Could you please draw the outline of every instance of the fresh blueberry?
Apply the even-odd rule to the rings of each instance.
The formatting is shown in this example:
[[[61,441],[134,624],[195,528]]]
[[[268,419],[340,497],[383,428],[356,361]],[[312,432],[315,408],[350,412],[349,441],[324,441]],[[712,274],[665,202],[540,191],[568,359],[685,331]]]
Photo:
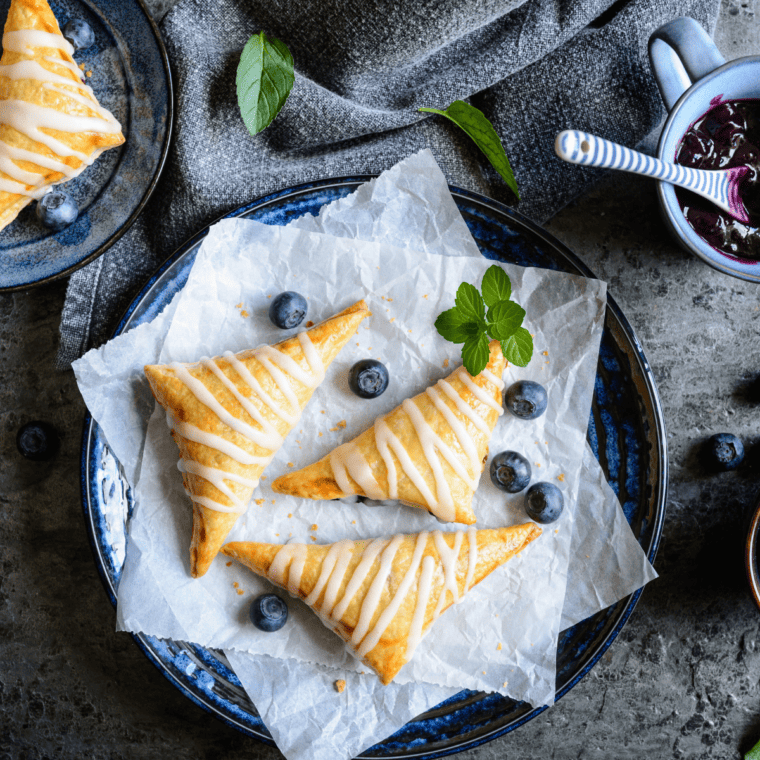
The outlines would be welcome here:
[[[349,386],[353,393],[362,398],[368,399],[377,398],[387,389],[389,382],[389,374],[385,365],[374,359],[365,359],[354,364],[349,373]]]
[[[308,307],[307,303],[304,297],[297,293],[292,291],[286,291],[278,295],[273,299],[269,309],[269,318],[276,326],[282,329],[291,329],[297,327],[304,319],[306,315]]]
[[[706,446],[705,455],[708,465],[717,470],[724,471],[736,469],[742,462],[744,458],[744,447],[740,439],[734,435],[729,433],[721,433],[711,436],[708,440]]]
[[[78,218],[78,209],[76,203],[70,195],[61,190],[52,190],[37,201],[36,214],[38,219],[46,227],[57,230],[61,229],[73,223]]]
[[[78,19],[72,19],[64,26],[63,35],[71,44],[77,50],[86,49],[95,43],[95,36],[93,31],[89,24],[82,20]]]
[[[277,594],[263,594],[254,599],[250,608],[250,617],[253,624],[262,631],[269,632],[273,632],[282,628],[285,624],[288,618],[288,608],[285,602]]]
[[[506,451],[498,454],[492,459],[490,467],[490,476],[493,483],[496,487],[509,493],[517,493],[523,490],[529,485],[531,477],[531,468],[527,459],[518,453],[511,451]]]
[[[508,388],[505,396],[506,404],[512,413],[522,419],[534,419],[542,415],[547,407],[547,394],[545,388],[538,383],[528,380],[523,380],[515,383]]]
[[[59,438],[56,429],[47,422],[39,421],[35,421],[24,424],[18,431],[16,439],[18,451],[25,457],[34,461],[43,461],[51,459],[57,451],[59,446]]]
[[[531,486],[526,493],[525,502],[525,509],[529,517],[539,523],[545,524],[554,522],[561,516],[564,506],[564,498],[559,488],[553,484],[545,482],[538,482]]]

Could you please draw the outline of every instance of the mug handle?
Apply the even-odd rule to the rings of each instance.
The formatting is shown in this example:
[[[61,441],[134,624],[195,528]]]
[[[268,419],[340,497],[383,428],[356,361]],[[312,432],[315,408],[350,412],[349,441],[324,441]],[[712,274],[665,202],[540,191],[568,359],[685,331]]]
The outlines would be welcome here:
[[[649,39],[648,46],[650,64],[661,95],[669,112],[681,96],[693,83],[724,64],[725,60],[710,37],[697,21],[689,17],[679,17],[663,25],[653,32]]]

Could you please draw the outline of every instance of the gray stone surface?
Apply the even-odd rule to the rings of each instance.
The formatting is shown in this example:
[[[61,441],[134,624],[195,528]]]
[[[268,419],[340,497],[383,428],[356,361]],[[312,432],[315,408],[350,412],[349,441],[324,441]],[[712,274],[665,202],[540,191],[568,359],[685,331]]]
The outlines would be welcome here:
[[[465,760],[530,759],[737,758],[760,737],[760,615],[749,595],[742,570],[745,523],[760,495],[756,461],[760,409],[749,388],[760,373],[760,292],[756,286],[715,273],[671,243],[660,219],[652,183],[624,175],[607,178],[598,188],[554,218],[548,227],[606,281],[643,342],[658,381],[667,423],[671,474],[667,518],[656,566],[662,577],[648,588],[625,630],[591,673],[553,708],[511,734],[460,756]],[[65,281],[26,292],[0,296],[0,758],[78,758],[277,758],[280,754],[228,728],[181,696],[150,664],[127,635],[114,633],[114,614],[96,574],[82,519],[79,489],[79,449],[84,408],[71,373],[57,374],[53,369]],[[716,38],[728,59],[760,52],[760,22],[756,0],[724,0]],[[750,463],[739,472],[709,477],[700,472],[695,450],[704,437],[719,431],[733,431],[751,445]],[[21,423],[37,418],[51,420],[62,433],[62,450],[50,464],[33,464],[16,455],[15,432]],[[152,0],[154,11],[165,12],[173,0]]]

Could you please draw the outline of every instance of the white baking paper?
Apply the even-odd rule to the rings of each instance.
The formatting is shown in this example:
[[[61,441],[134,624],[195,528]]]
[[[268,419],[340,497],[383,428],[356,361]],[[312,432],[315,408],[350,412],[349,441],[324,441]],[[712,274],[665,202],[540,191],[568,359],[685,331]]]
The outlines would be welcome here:
[[[551,596],[556,621],[549,636],[531,635],[535,629],[528,625],[528,634],[537,641],[515,641],[511,650],[504,631],[503,619],[484,619],[481,626],[474,626],[464,619],[461,630],[468,640],[476,638],[484,651],[462,663],[462,637],[452,642],[442,635],[441,650],[422,652],[432,637],[424,642],[415,660],[404,668],[401,674],[450,685],[433,687],[428,684],[417,688],[400,677],[397,683],[380,690],[374,700],[362,699],[362,709],[353,720],[349,709],[344,720],[334,720],[335,702],[300,700],[299,694],[309,693],[303,686],[308,666],[293,658],[295,645],[291,641],[280,654],[289,658],[277,660],[262,654],[258,658],[231,650],[227,654],[287,757],[348,757],[381,739],[416,715],[462,687],[498,689],[536,704],[549,702],[553,696],[554,658],[564,584],[563,557],[568,556],[570,538],[582,540],[591,545],[587,537],[596,535],[596,552],[588,557],[586,563],[571,562],[570,569],[580,582],[572,582],[572,588],[581,592],[566,601],[563,622],[579,620],[625,595],[651,578],[653,573],[628,528],[619,506],[604,479],[592,454],[582,470],[578,455],[575,476],[565,473],[567,489],[575,489],[583,472],[584,487],[590,487],[594,495],[593,503],[607,508],[607,515],[612,516],[615,529],[614,539],[609,535],[608,524],[598,522],[595,515],[581,513],[582,530],[571,533],[572,509],[568,511],[556,527],[560,532],[548,538],[561,549],[553,554],[547,579],[553,574],[558,579]],[[360,349],[374,356],[379,348],[394,345],[392,354],[405,355],[412,365],[412,370],[405,369],[398,377],[393,363],[384,358],[391,368],[394,385],[379,401],[384,401],[382,411],[386,411],[411,392],[422,390],[428,382],[446,374],[439,357],[416,355],[428,337],[445,345],[447,354],[453,358],[452,346],[435,335],[405,334],[400,330],[417,328],[418,311],[409,298],[401,304],[395,301],[383,301],[381,297],[391,298],[391,288],[410,282],[407,272],[395,286],[392,276],[382,271],[391,263],[405,261],[406,269],[416,273],[414,294],[423,301],[439,300],[435,307],[439,311],[450,306],[442,294],[451,286],[448,298],[452,302],[457,282],[443,286],[445,279],[436,280],[441,264],[427,261],[411,251],[428,251],[434,254],[452,254],[457,252],[478,257],[477,249],[446,188],[445,181],[428,152],[423,152],[407,160],[343,200],[323,208],[318,221],[308,216],[296,221],[295,226],[308,229],[328,229],[333,233],[392,241],[407,247],[405,255],[381,245],[383,258],[379,264],[380,290],[374,298],[380,298],[380,307],[372,306],[376,314],[365,337],[360,328]],[[139,499],[132,531],[136,535],[130,542],[128,561],[120,593],[120,600],[127,599],[130,573],[134,579],[140,604],[146,604],[147,629],[137,617],[130,620],[141,630],[181,639],[190,639],[203,644],[230,646],[256,650],[256,645],[224,629],[230,623],[224,619],[198,624],[198,618],[218,618],[218,608],[237,610],[238,616],[233,615],[232,628],[243,628],[245,608],[253,590],[252,577],[242,568],[232,569],[222,565],[221,576],[212,582],[223,587],[218,595],[201,589],[217,571],[218,561],[207,576],[199,581],[190,581],[185,569],[189,532],[189,514],[179,475],[173,465],[176,461],[176,448],[167,433],[162,417],[156,416],[151,422],[145,459],[152,478],[172,506],[170,510],[160,505]],[[168,308],[162,316],[140,333],[132,331],[98,352],[91,352],[75,366],[83,395],[118,456],[130,464],[127,475],[136,476],[142,442],[139,432],[145,428],[145,416],[140,415],[135,401],[143,389],[140,368],[144,362],[154,362],[171,316]],[[227,348],[242,348],[258,342],[282,339],[278,330],[274,336],[263,334],[272,327],[264,323],[264,332],[258,332],[266,306],[265,302],[252,300],[232,301],[232,312],[226,298],[236,290],[227,290],[228,281],[223,292],[226,308],[214,315],[215,308],[201,297],[203,318],[194,317],[190,307],[189,322],[184,316],[177,323],[177,342],[167,342],[164,354],[173,358],[195,359],[201,353],[216,353]],[[313,535],[321,541],[332,540],[352,534],[348,526],[342,534],[335,520],[335,510],[353,510],[358,513],[355,531],[362,537],[387,533],[386,527],[400,519],[411,521],[413,530],[431,527],[429,515],[406,508],[375,508],[310,503],[292,510],[287,533],[307,540]],[[564,333],[569,316],[556,308],[552,318],[554,303],[535,288],[529,298],[530,286],[519,282],[521,277],[507,267],[514,282],[518,282],[517,297],[532,315],[544,309],[545,330],[555,333],[558,346],[551,345],[551,335],[546,341],[548,364],[543,363],[537,379],[558,389],[568,383],[569,398],[577,391],[575,373],[556,369],[556,378],[550,380],[552,360],[563,352],[578,353],[577,339]],[[336,638],[320,625],[314,626],[315,618],[298,603],[292,602],[291,613],[310,632],[308,644],[321,655],[340,659],[344,679],[358,679],[367,686],[353,688],[354,696],[365,688],[375,693],[376,677],[349,673],[354,663],[341,652],[332,652]],[[352,247],[335,241],[325,258],[313,236],[297,238],[297,252],[271,262],[274,292],[296,285],[291,280],[303,274],[303,244],[323,259],[312,270],[324,279],[324,261],[332,260],[336,247],[342,249]],[[286,457],[287,445],[299,440],[298,466],[322,456],[313,446],[313,436],[332,437],[325,451],[360,430],[358,417],[345,415],[352,425],[332,431],[326,426],[317,430],[299,426],[313,435],[305,442],[294,430],[278,462],[273,462],[269,471],[276,474],[287,465]],[[315,310],[329,302],[331,308],[318,316],[327,316],[350,302],[351,286],[334,266],[333,291],[328,293],[328,286],[311,296]],[[547,415],[543,429],[535,428],[535,460],[546,466],[548,452],[554,466],[563,459],[553,447],[567,444],[544,435],[553,423]],[[163,567],[147,572],[150,557],[157,555],[180,557],[183,574],[166,575]],[[283,505],[267,505],[267,526],[262,526],[255,505],[249,514],[259,529],[265,528],[282,535],[269,537],[276,541],[287,538],[272,522],[272,513],[286,515]],[[442,626],[460,631],[454,617],[470,603],[473,594],[483,591],[488,599],[487,581],[469,595],[460,607],[450,610],[434,629],[433,637]],[[213,283],[219,267],[230,252],[230,239],[223,236],[221,250],[215,251],[210,271],[203,274],[204,284]],[[611,580],[594,572],[597,560],[612,553],[617,556],[616,562],[620,572]],[[596,282],[591,300],[596,302],[596,316],[590,323],[600,327],[604,300],[603,286]],[[144,531],[137,541],[141,520],[163,519],[171,516],[163,536],[160,530]],[[466,265],[468,279],[476,283],[488,264],[481,259]],[[338,358],[345,365],[340,369],[334,364],[323,387],[341,374],[355,360],[347,355]],[[224,341],[215,347],[208,335],[208,316],[214,319]],[[509,576],[520,575],[520,556],[491,577],[499,577],[503,570]],[[270,685],[257,676],[262,667],[278,670],[279,675]],[[586,403],[584,414],[576,422],[581,443],[577,451],[582,452],[588,408]],[[343,407],[343,402],[358,401],[338,387],[333,387],[338,409]],[[324,670],[317,668],[308,680],[318,690],[325,679]],[[182,332],[195,330],[195,352],[191,352],[189,343],[182,345]],[[591,374],[585,378],[589,393],[596,362],[594,345],[589,350]],[[299,747],[322,746],[326,755],[299,754]],[[200,604],[183,602],[183,588],[202,597]],[[375,327],[385,308],[386,319],[391,320],[391,310],[400,307],[394,322]],[[307,724],[319,728],[313,744],[303,743],[309,732],[303,728]],[[570,409],[566,406],[568,395],[563,393],[556,410],[567,418]],[[455,648],[458,668],[449,668],[444,655]],[[546,534],[525,552],[525,556],[541,545],[549,545]],[[516,583],[518,594],[525,596],[529,589],[527,580]],[[247,592],[240,597],[232,587],[232,575]],[[505,524],[508,512],[515,516],[514,505],[508,505],[497,524]],[[239,302],[258,319],[246,320],[237,306]],[[283,676],[284,671],[290,674],[291,682],[298,685],[297,693],[288,693],[288,679]],[[173,302],[171,308],[180,309],[188,290]],[[404,391],[397,398],[391,394],[399,379]],[[550,284],[555,277],[569,277],[553,273],[540,273]],[[497,582],[495,597],[503,602],[504,589]],[[262,296],[263,281],[259,278],[253,288]],[[287,285],[276,285],[278,276],[289,277]],[[563,329],[556,330],[549,324],[554,316]],[[493,488],[485,477],[479,492]],[[491,500],[504,500],[502,492],[493,492]],[[266,251],[259,251],[255,261],[266,260]],[[582,280],[574,287],[587,288],[590,281]],[[271,232],[264,230],[267,246],[271,244]],[[501,443],[494,441],[490,451],[497,452]],[[496,639],[504,639],[501,650],[496,649]],[[499,683],[495,681],[508,671],[510,676]],[[308,460],[301,459],[304,448],[309,452]],[[315,504],[321,508],[320,517],[315,517]],[[167,595],[174,601],[174,606],[163,601]],[[503,418],[496,430],[506,430]],[[312,524],[320,525],[316,532],[308,530]],[[279,702],[287,700],[289,707],[286,711]],[[491,524],[483,516],[478,525]],[[306,657],[306,646],[296,656]],[[524,289],[527,301],[522,300],[520,288]],[[537,649],[544,650],[543,655],[533,656]],[[235,222],[234,226],[252,224],[247,222]],[[335,426],[334,416],[326,425]],[[203,636],[187,635],[191,630]],[[340,696],[355,705],[351,697]],[[511,438],[510,447],[519,448]],[[545,336],[537,334],[537,344]],[[159,463],[169,459],[169,467]],[[599,340],[592,330],[591,339]],[[256,329],[251,331],[250,323],[255,323]],[[121,608],[119,620],[125,620]],[[310,295],[305,286],[298,287]],[[310,405],[318,403],[315,396]],[[372,418],[379,412],[373,409]],[[401,351],[394,351],[397,343]]]

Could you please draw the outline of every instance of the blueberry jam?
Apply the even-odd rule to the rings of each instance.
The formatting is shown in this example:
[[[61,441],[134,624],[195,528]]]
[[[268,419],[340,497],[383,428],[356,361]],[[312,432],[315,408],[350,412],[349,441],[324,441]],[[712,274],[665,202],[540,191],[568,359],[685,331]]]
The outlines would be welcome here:
[[[711,108],[692,124],[679,145],[676,155],[676,163],[691,167],[709,170],[748,166],[750,169],[739,188],[741,197],[750,216],[750,224],[744,224],[737,221],[705,199],[681,188],[676,188],[676,194],[681,208],[690,225],[699,236],[715,249],[732,257],[747,260],[760,260],[760,135],[760,100],[749,99],[720,102],[720,96],[712,101]]]

